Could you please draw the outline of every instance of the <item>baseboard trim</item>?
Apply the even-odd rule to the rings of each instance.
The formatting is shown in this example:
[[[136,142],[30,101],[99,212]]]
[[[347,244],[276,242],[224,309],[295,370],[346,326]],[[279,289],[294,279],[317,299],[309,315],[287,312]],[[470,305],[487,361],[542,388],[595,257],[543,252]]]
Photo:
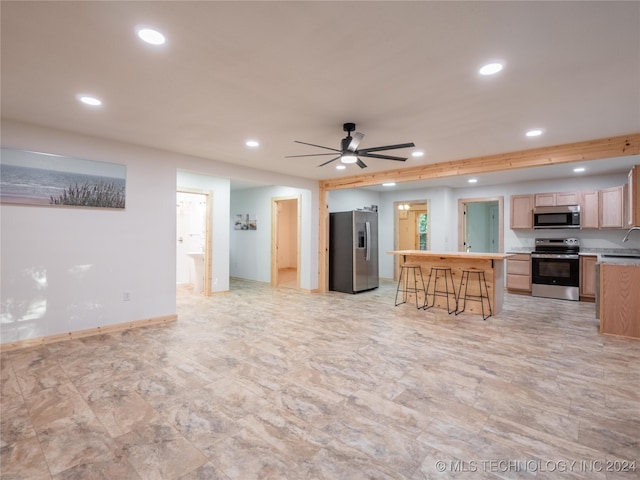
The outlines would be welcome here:
[[[89,329],[48,336],[9,342],[0,344],[0,353],[41,346],[53,343],[110,333],[149,326],[164,324],[177,321],[177,314],[169,315],[127,322]]]

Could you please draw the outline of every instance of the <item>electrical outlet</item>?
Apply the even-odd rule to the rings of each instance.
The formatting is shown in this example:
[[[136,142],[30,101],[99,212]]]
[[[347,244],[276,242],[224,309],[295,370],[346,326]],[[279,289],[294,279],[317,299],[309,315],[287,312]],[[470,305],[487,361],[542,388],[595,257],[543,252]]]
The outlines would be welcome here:
[[[130,292],[124,292],[123,295],[123,301],[130,301]]]

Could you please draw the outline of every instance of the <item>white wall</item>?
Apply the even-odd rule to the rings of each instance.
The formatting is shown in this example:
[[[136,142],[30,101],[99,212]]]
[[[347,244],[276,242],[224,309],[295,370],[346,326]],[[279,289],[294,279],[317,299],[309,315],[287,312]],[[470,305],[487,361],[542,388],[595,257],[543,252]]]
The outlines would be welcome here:
[[[13,127],[3,124],[3,147],[32,150],[127,165],[126,209],[122,211],[94,209],[7,205],[0,206],[1,222],[1,275],[2,307],[0,331],[2,343],[47,336],[113,324],[175,314],[175,166],[160,155],[141,148],[114,146],[100,140],[37,128]],[[124,292],[129,292],[130,301],[124,301]]]
[[[192,157],[3,120],[2,125],[2,147],[36,151],[127,165],[126,206],[125,211],[12,205],[0,205],[1,235],[0,253],[2,258],[0,269],[1,310],[0,315],[0,342],[4,343],[176,314],[176,185],[213,189],[214,194],[213,288],[218,291],[228,289],[229,268],[230,206],[229,178],[288,186],[304,191],[303,200],[306,207],[302,224],[304,277],[300,281],[309,289],[317,288],[318,182],[233,165],[217,161]],[[130,301],[123,301],[125,291],[129,293]]]
[[[300,252],[301,256],[300,279],[300,288],[307,290],[314,290],[318,288],[318,265],[317,261],[318,251],[318,192],[306,189],[278,186],[243,189],[231,192],[231,222],[236,214],[255,213],[257,221],[257,231],[234,230],[231,225],[230,276],[264,282],[271,282],[271,199],[285,197],[299,197],[301,213],[301,239]]]

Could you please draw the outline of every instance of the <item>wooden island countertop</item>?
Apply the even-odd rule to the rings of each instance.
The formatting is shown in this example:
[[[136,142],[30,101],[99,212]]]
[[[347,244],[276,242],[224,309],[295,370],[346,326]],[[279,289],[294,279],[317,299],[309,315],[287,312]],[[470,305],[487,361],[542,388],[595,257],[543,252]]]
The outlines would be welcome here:
[[[422,250],[398,250],[386,252],[392,254],[408,256],[434,257],[449,258],[462,258],[488,260],[503,260],[507,257],[515,255],[513,254],[494,253],[472,252],[438,252]]]
[[[403,262],[411,263],[420,265],[426,285],[432,267],[451,267],[452,273],[457,295],[462,277],[462,270],[468,269],[484,271],[490,298],[492,311],[494,315],[502,311],[504,298],[504,259],[513,255],[502,253],[465,252],[440,252],[420,250],[396,250],[387,252],[389,254],[402,256]],[[482,308],[479,302],[467,302],[466,312],[481,313]],[[435,297],[435,307],[446,308],[446,297]],[[472,281],[469,286],[469,294],[476,283]],[[473,294],[477,294],[477,287],[475,287]],[[485,310],[488,307],[485,302]],[[430,287],[430,292],[434,289]],[[443,286],[439,285],[439,289]],[[464,285],[462,291],[464,292]]]

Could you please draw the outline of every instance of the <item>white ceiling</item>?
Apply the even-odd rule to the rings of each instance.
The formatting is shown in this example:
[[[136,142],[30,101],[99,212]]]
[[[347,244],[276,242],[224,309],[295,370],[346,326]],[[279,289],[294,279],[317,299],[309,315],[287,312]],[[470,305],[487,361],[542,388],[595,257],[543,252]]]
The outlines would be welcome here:
[[[4,118],[312,179],[325,179],[520,150],[640,132],[640,2],[364,2],[126,2],[15,2],[1,1],[1,111]],[[405,164],[367,158],[367,170],[352,165],[340,173],[333,164],[318,169],[318,164],[333,157],[283,158],[287,155],[325,153],[293,140],[339,148],[343,122],[355,122],[365,136],[360,148],[413,141],[426,155],[420,159],[410,158]],[[144,24],[160,29],[169,40],[162,48],[142,44],[135,35],[135,27]],[[476,72],[481,65],[492,60],[505,61],[505,69],[494,77],[482,77]],[[91,93],[103,99],[103,107],[89,108],[76,101],[78,93]],[[601,163],[605,170],[633,163],[627,158]],[[526,129],[543,127],[543,137],[525,138]],[[261,141],[261,147],[252,150],[243,145],[249,137]],[[393,155],[411,154],[408,149],[386,152]],[[505,175],[490,181],[511,181]]]

